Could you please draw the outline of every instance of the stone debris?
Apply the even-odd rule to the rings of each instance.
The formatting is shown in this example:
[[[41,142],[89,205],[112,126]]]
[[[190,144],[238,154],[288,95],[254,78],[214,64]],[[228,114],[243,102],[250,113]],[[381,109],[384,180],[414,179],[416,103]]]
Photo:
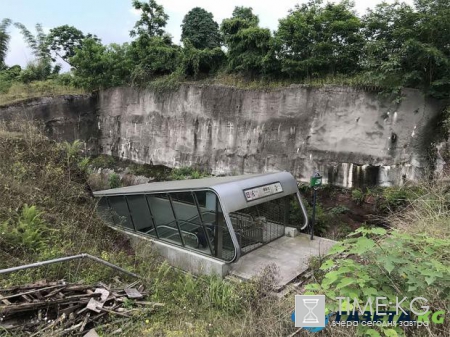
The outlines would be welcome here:
[[[118,318],[129,319],[143,309],[152,310],[164,304],[138,300],[145,299],[147,294],[143,286],[138,281],[128,285],[120,283],[120,286],[114,286],[101,283],[94,285],[87,285],[80,283],[67,283],[63,280],[56,282],[41,281],[33,284],[0,289],[0,330],[7,330],[12,336],[23,332],[30,336],[63,336],[67,335],[76,336],[97,336],[94,328]]]

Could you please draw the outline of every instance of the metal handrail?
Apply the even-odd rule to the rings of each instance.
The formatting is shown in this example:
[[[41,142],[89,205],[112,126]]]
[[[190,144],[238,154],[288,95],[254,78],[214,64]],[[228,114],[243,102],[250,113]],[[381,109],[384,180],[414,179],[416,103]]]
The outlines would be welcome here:
[[[194,237],[196,242],[199,243],[196,235],[190,232],[182,230],[180,230],[180,232],[188,236],[192,236]],[[159,225],[161,226],[157,226],[157,228],[164,228],[179,232],[178,231],[178,229],[164,225]],[[176,233],[166,238],[169,238],[174,235],[179,234],[177,233]]]
[[[304,217],[305,221],[303,227],[300,228],[300,230],[304,230],[309,224],[309,221],[307,212],[306,208],[303,203],[302,198],[298,189],[297,187],[297,197],[299,201]]]

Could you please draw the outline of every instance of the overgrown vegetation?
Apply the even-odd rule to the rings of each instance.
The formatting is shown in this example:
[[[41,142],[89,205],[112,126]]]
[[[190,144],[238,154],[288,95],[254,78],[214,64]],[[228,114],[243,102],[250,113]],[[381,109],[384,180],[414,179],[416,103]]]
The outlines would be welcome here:
[[[121,327],[123,336],[241,336],[244,330],[246,336],[285,336],[294,330],[290,317],[291,309],[290,301],[279,300],[270,294],[277,274],[273,267],[262,271],[259,278],[247,283],[236,281],[225,281],[213,276],[194,277],[171,267],[156,255],[147,243],[132,248],[126,238],[109,228],[96,214],[96,203],[87,184],[87,172],[80,168],[85,158],[77,151],[80,147],[78,142],[58,144],[44,137],[36,128],[25,122],[0,126],[0,192],[6,197],[0,199],[0,268],[3,268],[85,252],[102,258],[141,275],[150,295],[149,301],[164,302],[166,306],[157,312],[144,311],[125,321],[112,322],[109,326],[96,330],[104,336],[108,336],[113,331]],[[126,277],[107,268],[87,261],[66,263],[22,271],[0,278],[0,286],[35,282],[40,279],[54,280],[64,278],[69,281],[107,282],[117,275],[122,279]],[[194,170],[180,169],[177,174],[193,174]],[[10,336],[3,329],[0,336]]]
[[[1,91],[5,93],[13,83],[27,83],[61,77],[65,85],[93,90],[123,85],[153,86],[159,90],[172,90],[182,81],[197,80],[249,87],[269,87],[297,83],[314,85],[344,84],[396,94],[405,86],[421,89],[425,94],[441,99],[448,98],[450,83],[448,19],[450,6],[446,0],[415,0],[413,6],[397,2],[391,4],[381,3],[361,17],[354,12],[352,2],[345,0],[338,3],[326,3],[322,0],[311,0],[290,10],[286,17],[280,19],[278,29],[273,32],[259,26],[259,18],[251,8],[237,6],[230,17],[219,24],[213,20],[212,14],[197,6],[187,13],[182,24],[182,46],[176,45],[165,29],[169,18],[163,7],[154,0],[144,1],[133,0],[131,5],[140,12],[140,17],[129,34],[133,39],[130,43],[105,45],[95,35],[84,33],[74,27],[66,25],[52,28],[46,35],[40,24],[36,25],[36,34],[31,33],[23,24],[15,23],[37,58],[25,68],[4,66],[4,59],[8,46],[11,21],[5,18],[0,25],[0,65]],[[72,67],[70,75],[59,75],[60,67],[55,61],[65,62]]]
[[[78,145],[56,144],[45,137],[28,122],[9,124],[8,129],[13,131],[6,131],[3,125],[0,130],[0,192],[5,196],[0,203],[0,267],[22,264],[64,255],[76,254],[85,252],[100,256],[105,251],[113,251],[122,245],[123,239],[107,228],[95,214],[95,203],[92,199],[86,181],[86,175],[77,165],[81,159],[78,154]],[[115,258],[120,259],[118,253]]]
[[[449,186],[441,180],[431,185],[421,184],[420,193],[416,193],[419,188],[387,189],[385,195],[391,205],[404,207],[403,211],[392,213],[387,219],[392,226],[389,230],[381,228],[360,228],[345,240],[333,248],[327,259],[320,267],[321,273],[317,273],[317,282],[306,287],[310,292],[324,294],[328,297],[327,304],[329,312],[338,311],[338,296],[348,297],[351,301],[345,300],[342,304],[344,310],[353,310],[355,297],[363,307],[369,297],[385,297],[394,304],[396,297],[407,298],[402,304],[402,308],[408,308],[414,297],[425,297],[432,313],[438,312],[439,323],[431,322],[431,316],[424,320],[430,322],[426,332],[415,327],[408,328],[398,327],[375,328],[359,326],[358,333],[373,336],[414,336],[418,335],[441,336],[450,334],[450,324],[444,317],[449,310],[450,288],[450,228],[449,224],[450,204],[448,197]],[[398,314],[394,320],[398,319]]]
[[[140,164],[127,160],[117,158],[107,155],[100,155],[93,158],[86,158],[78,164],[86,169],[89,174],[88,181],[91,188],[94,191],[125,186],[129,186],[152,181],[182,180],[189,179],[198,179],[208,177],[211,175],[205,171],[191,167],[182,167],[173,169],[162,165]]]
[[[0,191],[9,197],[0,199],[0,268],[84,252],[99,256],[143,276],[151,290],[151,300],[166,303],[166,308],[155,314],[148,312],[132,318],[126,324],[113,323],[102,333],[107,334],[120,326],[124,329],[123,336],[168,336],[181,334],[185,336],[213,335],[230,336],[246,336],[286,336],[294,330],[290,316],[292,309],[290,298],[279,300],[270,295],[277,272],[272,268],[264,271],[259,279],[248,283],[224,281],[212,276],[194,277],[176,270],[164,263],[145,244],[132,249],[127,240],[107,227],[95,212],[96,205],[86,182],[89,164],[79,151],[81,147],[79,142],[58,144],[49,140],[28,123],[14,123],[0,129]],[[366,300],[366,296],[407,297],[411,299],[418,296],[426,297],[433,312],[448,310],[450,284],[449,223],[450,202],[448,185],[442,182],[436,184],[374,190],[359,190],[357,202],[361,192],[366,200],[379,192],[387,204],[386,211],[396,209],[387,219],[392,228],[361,227],[335,248],[327,258],[316,260],[321,270],[313,274],[318,283],[307,285],[307,290],[328,295],[328,310],[336,310],[335,296],[341,296]],[[68,263],[64,268],[56,266],[21,272],[0,280],[1,285],[30,282],[40,278],[61,278],[90,281],[107,280],[116,274],[112,270],[88,263]],[[386,328],[358,331],[374,335],[414,335],[418,331],[398,328]],[[449,331],[448,322],[430,325],[430,335],[446,335]],[[345,206],[334,206],[325,212],[329,220],[350,211]],[[183,168],[172,171],[172,178],[199,176],[194,169]],[[105,157],[99,157],[91,162],[98,166],[109,165],[114,161]],[[349,332],[332,329],[337,335]],[[322,216],[319,210],[318,219]]]

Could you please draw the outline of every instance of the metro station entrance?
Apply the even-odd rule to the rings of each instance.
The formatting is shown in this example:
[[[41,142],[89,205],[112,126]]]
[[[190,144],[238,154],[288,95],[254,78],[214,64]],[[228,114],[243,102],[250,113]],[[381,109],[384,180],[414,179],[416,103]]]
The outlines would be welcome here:
[[[306,211],[301,199],[294,176],[286,172],[267,174],[206,178],[202,179],[153,183],[95,192],[95,196],[100,198],[99,206],[101,213],[105,215],[114,226],[176,246],[229,263],[237,261],[240,256],[248,253],[285,235],[286,226],[305,228],[307,224]],[[303,220],[292,217],[294,208],[303,212]]]

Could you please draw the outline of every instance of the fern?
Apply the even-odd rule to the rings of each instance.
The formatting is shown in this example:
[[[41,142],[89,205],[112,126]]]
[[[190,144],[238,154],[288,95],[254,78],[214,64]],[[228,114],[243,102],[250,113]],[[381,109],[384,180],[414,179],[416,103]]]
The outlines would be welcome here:
[[[29,206],[25,204],[17,221],[10,219],[0,224],[0,234],[2,239],[10,245],[16,248],[21,248],[26,250],[37,251],[45,247],[48,242],[46,236],[50,231],[42,218],[43,213],[38,210],[36,206]]]

